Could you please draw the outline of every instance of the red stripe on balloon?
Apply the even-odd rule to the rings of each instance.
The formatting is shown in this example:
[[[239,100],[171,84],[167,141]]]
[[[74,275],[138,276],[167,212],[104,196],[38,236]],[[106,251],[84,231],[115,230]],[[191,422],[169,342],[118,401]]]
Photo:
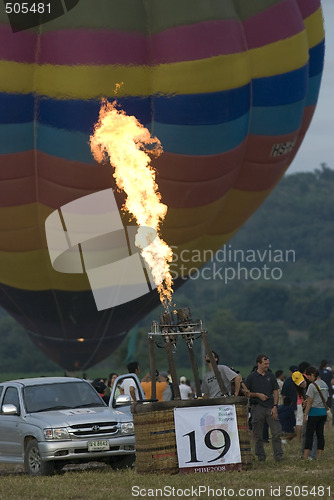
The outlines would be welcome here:
[[[157,180],[160,185],[160,179],[165,180],[173,180],[179,182],[184,182],[190,179],[196,182],[217,178],[226,174],[240,165],[245,151],[246,141],[245,141],[237,147],[224,153],[216,155],[199,156],[179,155],[165,152],[157,159],[152,162],[153,167],[158,171]]]
[[[318,10],[321,5],[321,4],[320,0],[307,0],[309,1],[301,0],[296,0],[296,2],[298,6],[303,18],[305,19],[313,14]]]
[[[111,187],[115,187],[112,168],[104,165],[91,165],[54,157],[40,152],[34,158],[33,151],[2,156],[1,182],[3,195],[0,201],[0,206],[13,206],[38,201],[54,208],[87,194]],[[158,172],[157,181],[165,203],[172,207],[184,207],[199,206],[216,200],[229,189],[234,181],[243,158],[246,141],[233,150],[220,155],[204,156],[189,156],[164,153],[153,165]],[[118,195],[120,206],[123,201],[123,196]],[[37,183],[34,179],[37,174]]]
[[[243,22],[245,35],[249,49],[260,47],[288,38],[304,30],[304,26],[299,9],[294,0],[287,0],[278,3],[248,19]]]
[[[246,51],[247,47],[242,32],[242,25],[240,21],[236,20],[218,20],[199,23],[192,25],[175,27],[154,35],[150,38],[151,42],[152,60],[155,64],[162,63],[201,59],[215,56],[232,54]]]
[[[161,179],[159,183],[159,190],[162,194],[162,202],[166,204],[169,208],[186,208],[199,207],[213,203],[223,197],[233,186],[238,175],[238,165],[232,170],[222,174],[219,178],[206,180],[195,182],[189,180],[188,182],[177,182],[169,180]]]
[[[0,162],[1,166],[0,171],[0,182],[7,180],[11,180],[17,178],[28,177],[34,175],[34,153],[32,150],[30,151],[12,154],[0,155]],[[0,207],[2,204],[2,197],[0,197]]]
[[[84,195],[114,186],[111,168],[106,166],[92,165],[67,160],[51,156],[41,152],[36,152],[36,157],[33,151],[6,155],[1,155],[0,159],[1,163],[0,175],[1,191],[0,206],[12,206],[21,205],[38,201],[51,207],[55,208]]]
[[[291,162],[291,155],[287,155],[279,161],[271,164],[255,163],[245,161],[242,166],[235,184],[233,188],[245,191],[263,191],[273,187],[278,181],[285,171]]]
[[[118,31],[96,30],[64,30],[45,33],[40,36],[40,48],[37,56],[34,51],[37,44],[37,35],[29,33],[19,33],[17,38],[10,35],[8,27],[0,26],[0,58],[22,62],[59,65],[91,64],[100,65],[116,64],[125,65],[133,64],[138,65],[147,65],[168,63],[206,58],[223,54],[232,54],[242,52],[246,50],[245,42],[242,33],[241,23],[236,20],[214,20],[191,25],[187,25],[171,28],[163,32],[148,36]],[[7,44],[10,36],[11,42]]]
[[[73,65],[78,64],[87,65],[106,65],[111,64],[126,65],[130,64],[141,65],[147,65],[149,62],[149,54],[146,36],[140,34],[128,33],[120,31],[94,30],[66,30],[55,32],[50,32],[43,35],[41,41],[40,64],[67,65]],[[65,47],[71,47],[70,51]]]
[[[14,34],[9,26],[5,25],[0,25],[0,60],[7,60],[12,61],[33,63],[36,57],[37,35],[26,31],[18,32]]]

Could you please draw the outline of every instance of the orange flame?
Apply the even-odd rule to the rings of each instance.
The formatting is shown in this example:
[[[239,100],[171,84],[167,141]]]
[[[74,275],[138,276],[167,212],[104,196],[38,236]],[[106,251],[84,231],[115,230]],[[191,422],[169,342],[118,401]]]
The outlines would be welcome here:
[[[150,164],[151,160],[150,155],[159,156],[162,152],[162,147],[160,142],[156,137],[152,137],[148,129],[138,122],[136,117],[127,115],[123,110],[117,109],[116,102],[110,103],[105,99],[101,106],[98,122],[95,126],[94,133],[90,138],[90,145],[94,158],[101,163],[105,157],[109,157],[110,164],[115,168],[114,175],[117,186],[125,192],[127,197],[122,209],[127,211],[134,216],[139,226],[146,226],[153,227],[159,235],[160,224],[165,218],[168,207],[162,203],[155,179],[155,172]],[[141,254],[151,269],[152,275],[157,287],[162,304],[167,310],[171,303],[173,290],[169,264],[172,260],[172,249],[158,236],[151,243],[142,240],[147,235],[147,231],[141,232],[139,227],[136,237],[136,246],[142,249]]]

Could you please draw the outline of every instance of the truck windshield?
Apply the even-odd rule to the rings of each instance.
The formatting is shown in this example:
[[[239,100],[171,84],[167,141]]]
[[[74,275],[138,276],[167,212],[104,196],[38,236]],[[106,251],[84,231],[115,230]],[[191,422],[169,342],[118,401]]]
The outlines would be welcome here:
[[[72,382],[43,384],[25,387],[23,391],[24,404],[27,412],[30,413],[55,410],[60,409],[67,409],[93,406],[98,407],[98,406],[105,407],[105,403],[96,391],[90,384],[82,381]]]

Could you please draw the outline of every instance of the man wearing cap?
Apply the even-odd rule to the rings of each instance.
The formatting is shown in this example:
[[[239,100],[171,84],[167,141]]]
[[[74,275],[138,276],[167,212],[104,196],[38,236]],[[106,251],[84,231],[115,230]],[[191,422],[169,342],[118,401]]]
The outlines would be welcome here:
[[[281,440],[282,430],[281,425],[278,419],[278,385],[275,375],[269,371],[269,358],[264,354],[259,354],[256,360],[257,368],[246,377],[245,384],[250,392],[252,426],[253,428],[255,444],[255,453],[259,461],[266,461],[266,455],[263,442],[263,431],[265,420],[271,431],[273,452],[275,461],[281,461],[283,454]]]

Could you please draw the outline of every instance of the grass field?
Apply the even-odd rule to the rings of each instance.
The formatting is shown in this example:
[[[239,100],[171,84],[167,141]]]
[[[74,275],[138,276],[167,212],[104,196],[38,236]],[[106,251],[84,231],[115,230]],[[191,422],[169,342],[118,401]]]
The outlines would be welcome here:
[[[194,475],[138,474],[135,469],[120,471],[113,471],[108,467],[97,463],[68,467],[60,474],[50,477],[32,478],[24,474],[21,466],[0,465],[0,499],[9,500],[59,500],[127,500],[133,498],[154,498],[158,499],[173,498],[203,499],[212,498],[245,498],[249,499],[266,498],[315,499],[319,498],[326,499],[334,497],[334,427],[325,424],[326,446],[323,459],[318,461],[305,461],[300,459],[300,446],[295,439],[284,446],[284,460],[278,464],[273,461],[270,443],[266,445],[267,461],[260,464],[254,460],[253,468],[249,471],[231,472],[215,472]]]

